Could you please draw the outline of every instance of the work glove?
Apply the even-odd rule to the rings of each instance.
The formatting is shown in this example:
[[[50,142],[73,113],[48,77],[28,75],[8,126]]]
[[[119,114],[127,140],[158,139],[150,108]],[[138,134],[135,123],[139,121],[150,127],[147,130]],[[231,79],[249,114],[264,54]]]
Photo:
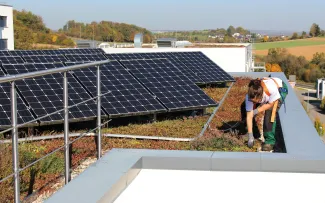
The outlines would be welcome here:
[[[253,133],[248,133],[248,147],[252,148],[254,144],[254,138]]]

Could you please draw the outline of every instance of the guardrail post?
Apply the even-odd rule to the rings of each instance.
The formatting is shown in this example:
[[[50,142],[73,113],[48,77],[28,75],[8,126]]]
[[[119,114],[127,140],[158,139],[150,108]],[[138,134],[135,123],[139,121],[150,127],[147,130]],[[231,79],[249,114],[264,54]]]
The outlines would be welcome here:
[[[20,190],[19,171],[19,163],[18,144],[18,137],[17,118],[17,97],[15,84],[14,80],[11,84],[11,111],[12,131],[12,147],[13,165],[13,169],[15,174],[14,177],[14,199],[15,203],[19,203],[20,201]]]
[[[98,64],[97,69],[97,128],[98,126],[97,135],[97,146],[98,144],[97,151],[97,159],[100,159],[101,155],[101,95],[101,78],[100,67]]]
[[[63,92],[64,110],[64,135],[65,153],[65,184],[68,184],[71,178],[70,173],[69,148],[69,118],[68,99],[68,83],[67,72],[64,72],[63,88]]]

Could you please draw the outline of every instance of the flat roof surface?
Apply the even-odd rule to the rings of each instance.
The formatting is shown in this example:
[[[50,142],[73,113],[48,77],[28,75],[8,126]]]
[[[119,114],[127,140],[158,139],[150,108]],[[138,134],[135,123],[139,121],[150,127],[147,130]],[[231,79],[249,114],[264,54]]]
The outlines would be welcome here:
[[[314,202],[312,203],[324,202],[324,190],[325,174],[299,173],[258,172],[242,172],[220,171],[200,171],[178,170],[162,170],[142,169],[138,175],[133,181],[115,201],[114,203],[161,203],[177,203],[184,202],[188,203],[237,202],[246,203],[291,202],[297,203],[300,202]]]

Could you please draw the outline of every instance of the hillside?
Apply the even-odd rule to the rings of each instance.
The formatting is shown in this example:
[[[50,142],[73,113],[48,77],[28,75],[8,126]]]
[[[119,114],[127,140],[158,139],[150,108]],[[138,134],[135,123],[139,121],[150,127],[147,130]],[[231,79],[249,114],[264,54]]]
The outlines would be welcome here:
[[[144,28],[139,27],[135,25],[113,22],[109,21],[93,22],[89,24],[85,23],[77,22],[73,20],[69,20],[63,28],[58,31],[71,37],[86,39],[93,39],[98,41],[111,42],[134,42],[134,35],[138,33],[144,33],[144,43],[148,43],[152,42],[153,38],[152,33],[148,30]]]
[[[48,48],[52,45],[53,46],[68,47],[74,47],[74,42],[70,39],[63,33],[58,33],[54,32],[47,28],[43,21],[42,17],[36,15],[31,12],[23,10],[21,11],[14,10],[13,15],[14,27],[15,49],[35,49]],[[43,43],[45,45],[39,45]]]

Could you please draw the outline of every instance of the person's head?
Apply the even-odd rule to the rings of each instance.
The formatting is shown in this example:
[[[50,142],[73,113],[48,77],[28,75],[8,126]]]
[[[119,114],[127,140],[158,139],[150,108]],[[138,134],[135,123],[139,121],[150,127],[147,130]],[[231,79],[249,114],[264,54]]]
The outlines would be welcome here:
[[[263,89],[261,84],[261,80],[257,79],[253,80],[251,80],[248,87],[249,87],[248,90],[248,96],[249,100],[253,102],[258,103],[260,102],[263,96]]]

